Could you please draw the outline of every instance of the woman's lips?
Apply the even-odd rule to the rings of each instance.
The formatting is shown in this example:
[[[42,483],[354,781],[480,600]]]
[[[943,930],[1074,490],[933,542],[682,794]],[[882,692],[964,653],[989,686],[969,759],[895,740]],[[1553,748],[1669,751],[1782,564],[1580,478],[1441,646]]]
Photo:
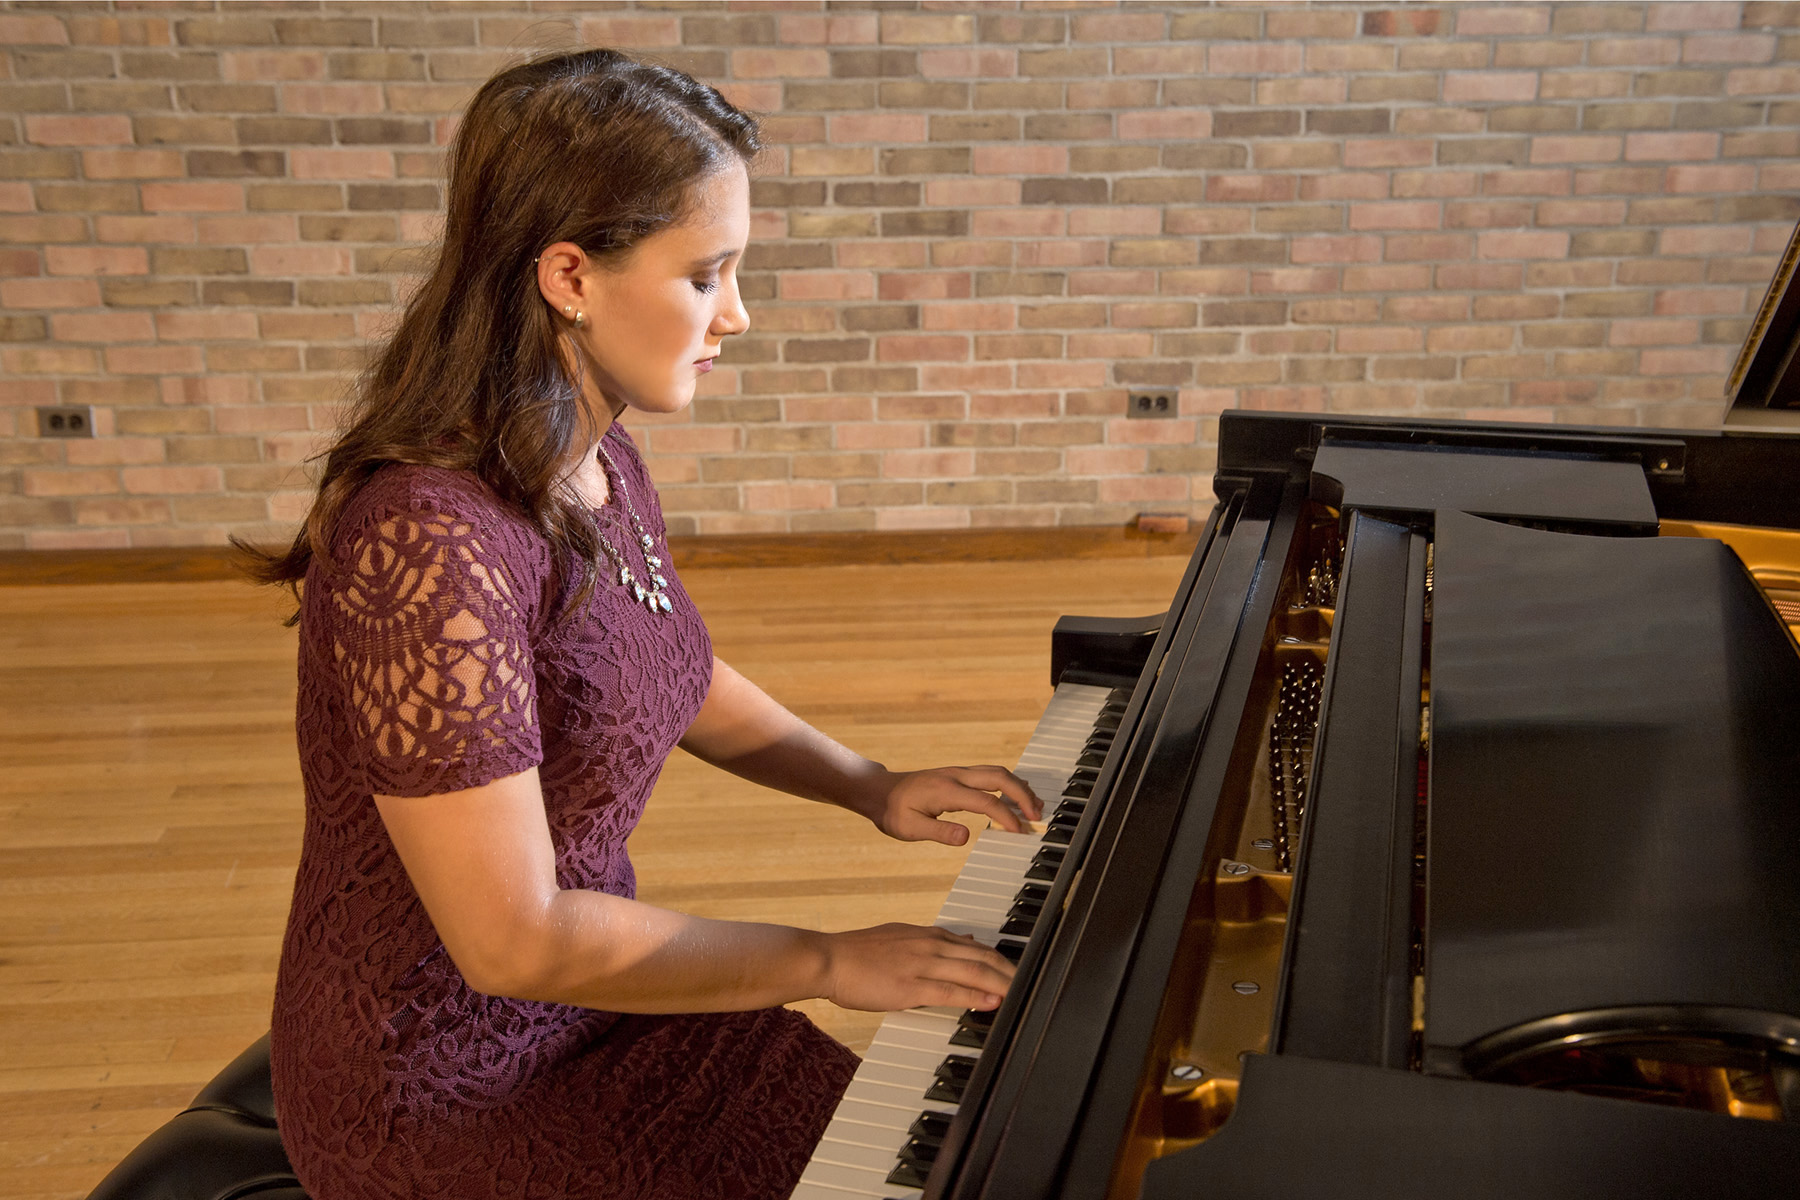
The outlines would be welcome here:
[[[709,372],[713,367],[713,360],[709,358],[696,361],[695,365],[698,371],[702,373]]]

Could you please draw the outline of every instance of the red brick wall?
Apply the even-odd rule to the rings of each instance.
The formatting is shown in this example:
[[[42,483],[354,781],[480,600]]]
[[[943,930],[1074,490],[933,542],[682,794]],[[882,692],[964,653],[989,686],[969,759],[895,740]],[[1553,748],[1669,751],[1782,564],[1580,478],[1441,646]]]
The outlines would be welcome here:
[[[767,117],[772,150],[754,187],[756,241],[742,276],[756,328],[732,344],[689,415],[642,429],[675,527],[706,532],[1116,523],[1138,511],[1205,507],[1215,414],[1226,406],[1686,426],[1716,424],[1723,378],[1800,206],[1800,5],[1763,3],[1164,5],[952,3],[0,3],[0,547],[203,543],[284,533],[307,501],[303,459],[319,447],[345,383],[416,269],[440,202],[441,149],[472,86],[525,48],[600,43],[635,48],[687,67]],[[71,442],[36,437],[35,405],[93,404],[103,437]],[[1126,392],[1135,386],[1180,389],[1175,420],[1126,420]]]

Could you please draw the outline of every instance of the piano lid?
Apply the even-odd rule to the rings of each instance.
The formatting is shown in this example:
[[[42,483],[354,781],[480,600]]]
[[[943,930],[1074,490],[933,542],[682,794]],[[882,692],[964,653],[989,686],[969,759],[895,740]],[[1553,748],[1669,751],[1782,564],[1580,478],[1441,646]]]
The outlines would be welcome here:
[[[1438,516],[1431,644],[1431,766],[1424,1032],[1427,1069],[1454,1070],[1475,1042],[1554,1016],[1632,1007],[1677,1006],[1704,1024],[1703,1008],[1772,1015],[1761,1028],[1800,1028],[1800,655],[1731,549],[1709,539],[1596,537],[1522,529],[1447,511]]]
[[[1800,224],[1789,240],[1726,384],[1729,401],[1724,417],[1725,427],[1789,431],[1800,431],[1800,356],[1795,355],[1800,343],[1800,288],[1793,287],[1796,266],[1800,261]]]

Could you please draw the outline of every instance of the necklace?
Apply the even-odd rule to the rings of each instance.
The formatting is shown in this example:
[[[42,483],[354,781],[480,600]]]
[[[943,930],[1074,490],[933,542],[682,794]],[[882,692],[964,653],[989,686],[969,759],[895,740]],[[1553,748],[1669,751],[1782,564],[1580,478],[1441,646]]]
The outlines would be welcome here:
[[[668,581],[660,571],[664,561],[655,554],[653,539],[646,531],[631,499],[622,474],[602,443],[596,448],[608,467],[608,481],[622,500],[639,542],[647,581],[636,577],[618,548],[596,527],[600,542],[617,571],[620,585],[628,590],[637,602],[643,603],[653,613],[668,614],[672,612],[672,604],[667,594]]]

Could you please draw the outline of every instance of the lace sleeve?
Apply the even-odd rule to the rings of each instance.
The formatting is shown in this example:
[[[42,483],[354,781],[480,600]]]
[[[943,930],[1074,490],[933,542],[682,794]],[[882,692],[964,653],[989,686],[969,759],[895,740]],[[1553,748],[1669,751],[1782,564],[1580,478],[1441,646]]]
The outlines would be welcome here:
[[[539,764],[541,752],[527,614],[516,581],[469,521],[450,515],[414,512],[369,521],[349,540],[327,605],[331,650],[354,726],[354,755],[365,767],[372,793],[420,797],[474,787]]]

